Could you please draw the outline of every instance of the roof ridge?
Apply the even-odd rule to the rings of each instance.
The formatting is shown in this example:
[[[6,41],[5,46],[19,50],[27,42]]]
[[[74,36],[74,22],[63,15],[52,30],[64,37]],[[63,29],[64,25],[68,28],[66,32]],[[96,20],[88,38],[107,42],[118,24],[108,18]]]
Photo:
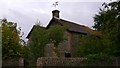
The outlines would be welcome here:
[[[74,22],[68,21],[64,19],[59,19],[65,21],[72,24],[78,25],[84,27],[88,27],[86,25],[82,25]]]

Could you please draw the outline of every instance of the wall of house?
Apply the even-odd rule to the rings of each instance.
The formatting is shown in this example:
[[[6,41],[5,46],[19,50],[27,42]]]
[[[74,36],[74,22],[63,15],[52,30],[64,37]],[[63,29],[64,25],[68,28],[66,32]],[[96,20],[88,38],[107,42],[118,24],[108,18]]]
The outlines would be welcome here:
[[[68,32],[66,30],[64,36],[65,39],[62,41],[64,42],[62,42],[58,45],[59,57],[65,57],[65,52],[68,52],[69,48],[68,50]],[[45,57],[55,57],[54,51],[53,48],[54,50],[54,45],[51,43],[50,43],[46,45],[44,51],[45,49],[44,53],[45,51],[44,55],[45,53]]]
[[[60,53],[60,57],[65,57],[65,52],[67,52],[68,41],[67,32],[67,30],[64,35],[65,40],[58,45],[58,49]]]
[[[54,22],[53,20],[51,24],[50,22],[49,28],[52,26],[57,25],[61,25],[58,21],[54,19]]]
[[[74,52],[76,47],[80,45],[81,42],[82,44],[80,37],[81,39],[82,34],[70,32],[66,31],[64,37],[65,35],[66,41],[65,39],[62,43],[61,42],[58,46],[60,53],[60,57],[65,57],[65,52],[67,52],[71,53],[71,56],[74,57],[75,57],[75,53]]]
[[[71,51],[72,57],[76,57],[75,54],[76,47],[81,45],[82,41],[81,42],[81,38],[83,35],[79,33],[72,33],[72,44],[71,49],[72,47]]]
[[[72,57],[74,57],[74,53],[75,47],[79,45],[80,41],[81,34],[71,32],[65,31],[64,38],[66,39],[62,41],[64,42],[62,42],[58,45],[58,49],[60,53],[60,57],[65,57],[65,53],[68,52],[70,52]],[[44,53],[45,51],[44,55],[45,53],[45,57],[51,57],[55,56],[54,53],[53,49],[53,45],[51,44],[46,44],[44,51],[45,49]],[[28,45],[31,41],[32,43],[31,35],[29,38]]]
[[[57,55],[54,50],[54,48],[55,48],[53,43],[51,43],[47,44],[44,48],[44,56],[47,57],[57,57]]]

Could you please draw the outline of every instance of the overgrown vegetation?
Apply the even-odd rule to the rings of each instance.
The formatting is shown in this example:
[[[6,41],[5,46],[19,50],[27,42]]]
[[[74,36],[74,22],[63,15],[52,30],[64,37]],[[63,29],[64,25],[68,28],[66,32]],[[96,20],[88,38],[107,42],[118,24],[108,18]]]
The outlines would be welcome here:
[[[92,35],[86,35],[88,36],[83,36],[79,39],[81,39],[80,45],[79,43],[79,47],[78,45],[75,50],[76,50],[76,53],[77,57],[84,57],[90,54],[94,54],[99,53],[104,51],[104,47],[101,42],[100,39]]]
[[[1,28],[2,26],[2,58],[5,59],[13,58],[17,58],[22,56],[22,52],[20,51],[22,51],[22,47],[20,43],[20,30],[17,30],[17,24],[13,22],[8,22],[7,19],[3,19],[3,21],[2,19],[0,23],[2,23]]]
[[[65,27],[64,26],[54,25],[55,26],[51,26],[50,29],[46,30],[48,31],[48,37],[50,44],[51,42],[55,44],[56,48],[58,46],[60,42],[62,42],[65,38],[64,37],[65,31]]]
[[[87,60],[88,63],[92,63],[91,62],[93,63],[98,62],[96,63],[100,62],[103,62],[112,63],[112,62],[114,58],[113,56],[110,56],[104,53],[98,53],[94,54],[90,54],[86,56]]]
[[[120,44],[119,46],[120,42],[120,1],[116,2],[114,2],[107,4],[105,3],[103,4],[104,8],[100,10],[102,11],[99,12],[99,14],[95,15],[94,19],[95,21],[95,25],[93,26],[96,30],[101,31],[102,35],[102,39],[101,39],[104,46],[108,47],[107,48],[105,52],[106,53],[110,55],[116,56],[116,57],[120,56]]]
[[[93,35],[82,36],[80,37],[81,41],[78,45],[75,50],[76,50],[76,56],[79,57],[87,57],[88,59],[89,60],[94,62],[94,61],[98,60],[102,61],[107,60],[108,62],[113,59],[110,58],[116,57],[120,57],[120,21],[120,1],[116,2],[113,2],[108,4],[104,3],[103,6],[105,8],[101,9],[100,9],[99,13],[95,15],[94,19],[95,23],[93,27],[96,31],[100,31],[102,34],[102,36],[100,38],[96,37]],[[55,48],[55,53],[56,51],[58,56],[59,55],[59,51],[57,50],[57,46],[63,41],[65,40],[64,35],[65,31],[65,27],[56,25],[54,26],[52,26],[48,29],[46,29],[39,25],[35,25],[35,27],[31,34],[30,38],[29,39],[30,41],[28,45],[26,46],[21,46],[23,45],[19,42],[21,41],[20,37],[21,29],[19,31],[17,28],[17,24],[13,22],[8,22],[7,19],[2,19],[0,23],[2,23],[2,31],[1,29],[2,35],[2,58],[5,59],[17,58],[22,57],[26,59],[31,59],[31,58],[36,60],[39,57],[44,57],[44,46],[49,43],[53,43]],[[1,38],[0,40],[1,42]]]
[[[44,57],[44,48],[46,44],[52,44],[50,43],[54,44],[55,49],[53,50],[55,51],[57,55],[59,55],[59,51],[58,51],[57,47],[61,41],[62,42],[64,39],[64,27],[63,26],[59,26],[57,25],[53,26],[48,29],[44,29],[46,28],[39,25],[34,25],[33,31],[32,32],[30,38],[31,39],[28,46],[29,46],[30,54],[31,57],[37,59],[39,57]]]
[[[43,57],[44,55],[44,46],[47,44],[48,40],[47,42],[48,38],[47,40],[47,34],[44,27],[38,26],[40,25],[36,25],[33,27],[33,31],[31,33],[30,37],[30,41],[28,45],[29,47],[30,53],[30,57],[34,59],[37,59],[39,57]]]
[[[22,36],[20,35],[21,31],[21,29],[18,30],[17,28],[17,24],[13,22],[8,22],[7,19],[3,19],[0,23],[2,23],[2,31],[1,29],[2,34],[1,39],[2,37],[2,58],[5,59],[10,59],[15,58],[13,59],[17,58],[15,59],[22,57],[25,59],[25,66],[27,62],[28,63],[28,60],[35,60],[39,57],[44,57],[44,46],[49,43],[53,43],[55,45],[54,47],[56,48],[55,51],[57,54],[58,56],[59,54],[59,52],[57,48],[57,44],[58,46],[60,42],[61,43],[64,39],[64,32],[65,28],[61,26],[53,26],[49,29],[46,29],[41,26],[37,24],[38,25],[35,25],[34,29],[31,33],[30,40],[29,44],[25,44],[24,40],[20,39]],[[26,65],[28,66],[28,64]]]
[[[102,34],[101,38],[97,38],[97,37],[91,35],[83,36],[79,39],[82,39],[82,43],[76,48],[76,55],[79,57],[86,57],[92,61],[97,60],[104,60],[106,59],[111,60],[111,56],[112,58],[115,57],[120,57],[120,44],[119,46],[120,42],[120,9],[119,11],[120,7],[120,1],[116,2],[113,2],[108,4],[104,3],[102,6],[105,8],[101,9],[100,9],[99,13],[95,15],[94,19],[95,23],[93,27],[93,29],[94,27],[96,31],[100,31]]]

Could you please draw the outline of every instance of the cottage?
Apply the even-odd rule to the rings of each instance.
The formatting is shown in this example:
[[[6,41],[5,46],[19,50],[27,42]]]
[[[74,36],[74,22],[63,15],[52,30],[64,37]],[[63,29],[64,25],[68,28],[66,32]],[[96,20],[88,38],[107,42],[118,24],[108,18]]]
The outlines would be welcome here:
[[[60,57],[65,57],[65,55],[68,55],[70,58],[70,56],[74,56],[74,47],[78,45],[79,42],[80,44],[80,36],[84,36],[89,34],[96,35],[94,36],[98,37],[101,35],[99,33],[93,30],[86,26],[77,24],[73,22],[68,21],[60,18],[59,15],[60,11],[58,10],[53,10],[52,13],[52,18],[47,26],[48,27],[43,28],[47,30],[48,29],[52,26],[56,25],[67,26],[65,33],[65,38],[66,36],[67,40],[60,44],[59,45],[58,47],[60,52]],[[32,30],[30,32],[27,37],[30,41],[30,36],[31,32],[34,28],[36,26],[33,26]]]

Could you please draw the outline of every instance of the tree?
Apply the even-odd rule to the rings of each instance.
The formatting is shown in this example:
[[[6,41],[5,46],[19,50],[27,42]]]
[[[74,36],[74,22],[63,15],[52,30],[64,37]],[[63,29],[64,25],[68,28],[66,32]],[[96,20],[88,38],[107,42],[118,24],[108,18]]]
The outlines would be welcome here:
[[[91,35],[88,35],[80,37],[81,41],[79,44],[80,45],[76,47],[75,51],[76,55],[75,53],[76,57],[85,57],[91,54],[92,55],[102,53],[104,50],[103,46],[104,47],[101,42],[100,38],[95,37],[97,36]]]
[[[35,25],[35,26],[31,34],[31,38],[30,36],[31,42],[29,43],[30,53],[31,55],[30,56],[35,59],[37,59],[39,57],[43,57],[44,55],[44,47],[47,43],[47,35],[46,31],[43,27],[39,25]]]
[[[47,30],[49,42],[50,43],[54,44],[54,53],[55,51],[57,58],[59,56],[58,45],[65,40],[64,34],[65,36],[65,31],[66,27],[64,26],[55,25],[53,26],[52,26]]]
[[[55,46],[59,45],[59,43],[61,43],[65,38],[64,39],[65,27],[64,26],[54,25],[53,27],[52,25],[50,29],[48,29],[48,37],[49,41],[55,44]]]
[[[101,8],[99,14],[96,14],[94,18],[95,23],[93,27],[94,28],[97,30],[102,32],[102,39],[103,45],[106,45],[107,47],[106,52],[111,55],[118,56],[120,56],[120,44],[119,46],[120,42],[120,1],[116,2],[112,2],[108,4],[104,3],[103,5],[104,7],[102,10]]]
[[[95,23],[93,27],[93,29],[94,27],[96,31],[100,31],[102,34],[101,38],[97,38],[97,37],[91,35],[83,36],[79,39],[82,39],[82,44],[81,44],[77,47],[76,48],[76,55],[80,57],[93,57],[93,58],[97,57],[101,58],[109,56],[109,57],[112,56],[120,56],[120,44],[119,46],[120,42],[120,1],[118,2],[113,2],[108,4],[104,3],[103,5],[104,7],[102,10],[101,7],[99,13],[95,15],[94,19]],[[100,56],[102,57],[99,57]]]
[[[3,59],[14,58],[20,57],[21,55],[20,50],[21,52],[21,46],[19,42],[20,40],[19,33],[21,32],[17,30],[17,24],[12,22],[8,22],[7,19],[2,19],[1,24],[2,22],[2,27],[1,25],[2,29],[2,55]]]
[[[31,40],[29,44],[30,52],[32,58],[37,59],[39,57],[44,57],[44,48],[46,44],[53,43],[55,45],[56,49],[57,50],[54,50],[58,52],[57,47],[57,45],[60,45],[58,44],[64,40],[64,27],[55,25],[55,26],[50,27],[49,29],[45,29],[45,28],[39,25],[34,25],[34,27],[30,37]]]

